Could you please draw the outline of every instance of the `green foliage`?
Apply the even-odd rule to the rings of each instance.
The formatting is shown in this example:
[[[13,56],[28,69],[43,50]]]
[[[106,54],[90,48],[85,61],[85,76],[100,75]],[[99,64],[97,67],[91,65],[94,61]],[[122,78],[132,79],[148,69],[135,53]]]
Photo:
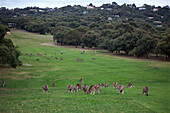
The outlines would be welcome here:
[[[0,45],[0,64],[8,64],[12,67],[15,68],[18,66],[16,65],[22,65],[22,63],[23,62],[19,61],[19,57],[21,54],[19,50],[15,47],[14,47],[13,43],[10,39],[6,39],[4,38],[6,31],[4,27],[2,27],[4,26],[0,24],[1,35],[0,36],[1,36]]]
[[[75,29],[71,29],[65,33],[64,38],[64,43],[71,45],[75,45],[76,47],[80,45],[80,42],[81,36],[79,31]]]
[[[167,59],[169,56],[170,58],[170,34],[168,35],[162,39],[161,38],[160,44],[159,42],[156,48],[156,51],[157,49],[158,53],[165,54]]]
[[[97,34],[93,33],[95,32],[88,31],[84,36],[82,40],[82,41],[84,44],[84,46],[92,48],[92,47],[96,47],[96,42]]]
[[[0,41],[3,39],[6,33],[5,26],[1,24],[0,25]]]
[[[0,12],[0,16],[3,23],[7,25],[11,23],[14,27],[28,31],[42,34],[51,33],[53,36],[53,40],[56,41],[62,45],[64,44],[75,45],[76,47],[80,45],[84,47],[95,47],[103,49],[107,49],[109,51],[113,52],[118,51],[122,51],[127,54],[135,48],[137,47],[137,41],[145,37],[150,37],[155,38],[159,43],[162,38],[168,35],[164,35],[167,29],[168,29],[170,13],[169,7],[165,6],[166,7],[157,7],[144,4],[145,10],[141,10],[134,4],[127,4],[119,5],[113,1],[113,4],[104,4],[100,7],[105,8],[103,9],[96,7],[91,10],[87,10],[87,8],[79,5],[72,6],[70,5],[59,8],[55,8],[53,9],[49,8],[29,7],[21,9],[20,8],[16,8],[12,11],[5,8],[1,8]],[[78,31],[77,34],[73,33],[74,36],[70,36],[68,33],[70,29],[74,29]],[[163,54],[166,52],[160,52],[163,50],[157,49],[159,47],[157,46],[154,51],[158,54]],[[153,12],[154,7],[159,11]],[[112,20],[108,20],[109,16]],[[70,38],[67,38],[67,34],[68,34]],[[87,33],[88,31],[93,33]],[[76,36],[79,39],[75,39]],[[162,27],[158,26],[162,25]],[[43,12],[40,11],[43,10]]]
[[[136,56],[141,56],[145,54],[147,57],[147,58],[151,57],[149,55],[152,51],[153,53],[154,48],[155,49],[157,41],[156,43],[156,40],[150,37],[145,37],[143,38],[138,40],[137,42],[137,46],[138,47],[134,48],[134,52]]]

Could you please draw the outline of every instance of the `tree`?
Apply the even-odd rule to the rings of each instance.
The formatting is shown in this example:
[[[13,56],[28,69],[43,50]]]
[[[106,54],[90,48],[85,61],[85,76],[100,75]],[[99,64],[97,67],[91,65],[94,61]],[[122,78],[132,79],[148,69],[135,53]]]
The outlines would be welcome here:
[[[11,67],[16,68],[18,64],[19,65],[22,65],[22,63],[23,62],[19,61],[19,57],[21,53],[13,44],[11,40],[10,39],[6,39],[4,38],[6,31],[5,27],[1,24],[0,25],[0,32],[1,30],[0,35],[0,64],[9,64]]]
[[[170,34],[167,35],[167,36],[162,39],[161,40],[157,45],[156,49],[158,49],[156,50],[160,52],[158,53],[164,54],[166,57],[166,59],[170,58]]]
[[[85,35],[83,39],[82,40],[83,44],[84,42],[84,46],[92,48],[93,47],[97,47],[96,44],[96,42],[97,34],[91,31],[88,31]]]
[[[134,51],[135,55],[139,57],[139,56],[146,55],[148,59],[149,57],[150,59],[150,53],[153,52],[153,51],[156,46],[156,42],[157,44],[156,39],[153,38],[148,36],[147,36],[143,37],[143,38],[138,40],[137,43],[137,47],[135,47],[133,51]]]
[[[77,49],[78,44],[79,46],[80,44],[80,42],[81,36],[79,31],[75,29],[73,29],[69,30],[69,31],[65,33],[64,38],[64,42],[67,44],[71,45],[75,45]]]

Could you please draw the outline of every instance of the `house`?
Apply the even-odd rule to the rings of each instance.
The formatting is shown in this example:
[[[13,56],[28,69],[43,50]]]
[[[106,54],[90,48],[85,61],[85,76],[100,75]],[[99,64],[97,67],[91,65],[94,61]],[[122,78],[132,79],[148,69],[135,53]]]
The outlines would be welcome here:
[[[102,10],[104,10],[103,6],[101,9]]]
[[[156,24],[161,24],[163,22],[159,21],[152,21]]]
[[[15,27],[14,26],[14,23],[8,23],[8,27],[11,28]]]
[[[40,9],[39,12],[43,12],[41,13],[46,12],[44,10]]]
[[[119,18],[121,16],[117,15],[114,15],[115,18]]]
[[[107,18],[109,19],[107,20],[112,21],[112,18],[110,17]]]
[[[144,7],[140,7],[137,9],[142,10],[146,10],[146,8]]]
[[[156,27],[162,27],[162,25],[156,25]]]
[[[21,14],[21,16],[25,17],[29,15],[27,14]]]
[[[83,14],[87,14],[89,12],[87,11],[83,11]]]
[[[159,9],[158,8],[154,8],[153,11],[154,12],[158,11]]]
[[[30,9],[29,11],[33,12],[37,12],[37,9]]]
[[[148,17],[148,19],[153,19],[155,17]]]
[[[111,8],[106,8],[106,10],[111,11],[113,9]]]
[[[15,18],[19,16],[15,15],[12,17],[16,17]]]
[[[87,9],[94,9],[94,7],[92,6],[87,6],[86,10]]]

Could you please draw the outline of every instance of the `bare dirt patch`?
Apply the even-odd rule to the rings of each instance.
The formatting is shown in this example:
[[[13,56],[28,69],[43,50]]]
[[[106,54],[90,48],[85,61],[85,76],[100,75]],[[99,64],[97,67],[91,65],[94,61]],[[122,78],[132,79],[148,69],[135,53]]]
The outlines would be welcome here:
[[[22,65],[29,66],[33,66],[30,64],[24,64]]]

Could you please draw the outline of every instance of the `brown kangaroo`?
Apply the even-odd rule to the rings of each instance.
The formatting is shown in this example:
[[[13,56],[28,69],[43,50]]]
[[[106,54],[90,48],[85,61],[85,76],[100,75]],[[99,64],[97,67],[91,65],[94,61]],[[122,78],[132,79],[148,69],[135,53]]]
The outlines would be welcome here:
[[[113,88],[117,88],[118,82],[113,82]]]
[[[82,78],[78,81],[82,83],[80,84],[84,84],[84,83]]]
[[[78,92],[78,87],[77,84],[74,88],[74,92]]]
[[[88,87],[85,83],[83,86],[83,92],[87,92]]]
[[[149,87],[144,87],[143,90],[143,95],[147,94],[145,95],[148,96]]]
[[[49,86],[45,85],[43,87],[43,92],[49,92],[48,87]]]
[[[101,90],[100,87],[100,85],[91,85],[87,93],[87,94],[91,94],[95,95],[95,91],[97,91],[99,95]]]
[[[1,85],[2,87],[6,86],[6,80],[2,80],[2,84]]]
[[[106,83],[105,86],[105,88],[109,88],[109,83]]]
[[[120,85],[117,87],[119,91],[119,96],[121,92],[123,95],[124,93],[124,86],[122,85]]]
[[[81,90],[81,84],[78,83],[76,86],[78,86],[78,90]]]
[[[72,92],[73,85],[72,87],[72,85],[68,85],[68,91],[67,89],[68,92]]]
[[[129,88],[135,87],[134,88],[136,87],[132,84],[132,83],[128,83],[130,84],[126,87]]]

